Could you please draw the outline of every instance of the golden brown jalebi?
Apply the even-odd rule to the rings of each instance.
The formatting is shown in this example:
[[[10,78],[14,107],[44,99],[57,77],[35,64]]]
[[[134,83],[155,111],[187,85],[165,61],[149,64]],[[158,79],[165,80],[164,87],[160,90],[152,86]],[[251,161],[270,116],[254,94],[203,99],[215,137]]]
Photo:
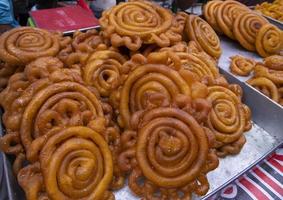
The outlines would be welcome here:
[[[254,68],[256,63],[255,62],[254,60],[246,58],[242,56],[237,55],[232,57],[231,58],[230,69],[233,74],[241,76],[248,76]]]
[[[264,2],[261,4],[256,5],[255,10],[259,11],[263,14],[278,20],[283,22],[283,0],[276,0],[271,3],[265,2]]]
[[[22,67],[15,66],[11,66],[6,63],[2,62],[0,62],[0,92],[7,86],[9,79],[13,74],[19,72],[23,71]]]
[[[279,100],[279,95],[278,90],[275,84],[270,80],[266,78],[262,77],[256,77],[258,78],[253,78],[248,80],[247,83],[254,87],[276,102],[280,101]]]
[[[90,53],[94,52],[96,48],[97,48],[101,45],[105,45],[102,38],[99,34],[94,28],[93,30],[89,30],[86,32],[85,33],[79,32],[74,33],[74,37],[72,43],[73,48],[77,51],[83,52]]]
[[[189,54],[183,64],[184,69],[187,69],[195,73],[200,80],[203,78],[208,77],[212,77],[210,78],[215,79],[219,77],[219,72],[217,67],[216,66],[215,62],[205,55],[205,54],[200,53],[198,54]]]
[[[44,183],[47,196],[52,199],[96,199],[109,199],[104,196],[114,196],[108,194],[108,189],[113,177],[113,165],[111,152],[106,142],[101,135],[88,127],[75,126],[60,130],[53,130],[49,137],[45,140],[43,147],[39,151],[39,155],[40,167],[39,162],[22,169],[19,174],[18,177],[20,183],[25,190],[28,200],[36,200],[41,196],[40,192],[43,190],[42,183]]]
[[[283,56],[278,55],[274,55],[272,56],[266,57],[264,60],[264,65],[268,68],[270,69],[283,71]]]
[[[220,41],[217,35],[213,29],[212,29],[208,23],[199,17],[194,15],[188,15],[187,18],[185,29],[186,36],[187,36],[189,40],[191,40],[195,41],[200,48],[211,56],[217,58],[219,58],[221,54],[221,50]]]
[[[149,95],[153,93],[160,93],[166,96],[166,99],[170,102],[179,94],[183,94],[189,96],[193,96],[193,98],[202,97],[206,95],[206,90],[205,86],[196,81],[192,73],[187,70],[181,69],[181,62],[178,56],[169,51],[162,52],[157,52],[150,54],[146,58],[139,54],[135,55],[127,64],[133,65],[133,69],[129,74],[120,92],[120,125],[128,128],[131,115],[136,111],[144,109],[150,106],[160,106],[161,101],[157,101],[153,104],[149,104],[148,99]],[[169,67],[168,61],[171,60],[171,66]],[[195,83],[195,88],[191,86]]]
[[[106,38],[110,39],[112,45],[116,47],[125,46],[131,50],[135,51],[139,49],[143,43],[148,44],[156,43],[158,45],[162,47],[168,46],[174,42],[181,41],[182,25],[184,23],[174,19],[174,17],[170,11],[163,8],[153,3],[145,1],[132,1],[134,2],[121,3],[118,5],[113,7],[109,10],[103,12],[102,17],[99,21],[101,25],[102,31],[102,35]]]
[[[47,31],[41,29],[28,27],[20,27],[22,28],[13,29],[1,35],[0,40],[0,59],[10,65],[22,65],[26,64],[39,57],[49,56],[53,56],[57,54],[60,50],[60,46],[58,38]]]
[[[109,97],[112,91],[119,87],[124,81],[129,70],[130,69],[122,65],[126,62],[126,58],[118,52],[113,50],[103,50],[95,52],[91,55],[83,69],[83,78],[86,84],[95,87],[99,92],[101,96],[105,97]]]
[[[53,34],[58,37],[59,42],[60,46],[60,50],[64,49],[65,48],[72,43],[72,37],[68,36],[64,36],[62,32],[54,32]]]
[[[186,43],[178,43],[175,45],[171,47],[166,47],[159,50],[162,51],[171,51],[175,52],[178,57],[179,57],[181,61],[181,65],[184,69],[194,73],[199,80],[201,80],[204,78],[209,77],[212,79],[218,78],[220,74],[219,73],[215,60],[210,56],[201,50],[194,46],[196,42],[192,41],[191,40],[188,46]]]
[[[216,10],[216,20],[219,27],[221,28],[222,32],[232,39],[235,39],[233,28],[233,24],[236,18],[241,14],[249,11],[249,8],[242,4],[237,1],[231,0],[225,0]]]
[[[216,145],[219,156],[224,156],[228,154],[235,154],[239,152],[244,143],[240,143],[240,146],[237,145],[242,138],[244,131],[248,131],[251,127],[250,115],[250,111],[248,107],[241,103],[242,92],[240,86],[236,85],[224,86],[219,86],[216,85],[208,87],[209,93],[207,99],[212,102],[212,109],[210,113],[208,118],[207,125],[210,129],[215,135],[218,144]],[[228,146],[230,147],[229,151],[226,151]]]
[[[267,78],[273,82],[273,83],[278,84],[283,84],[283,71],[279,70],[276,70],[270,69],[260,63],[256,65],[254,71],[254,76],[257,77],[263,77]]]
[[[283,31],[271,24],[266,24],[261,27],[256,36],[256,49],[259,54],[263,57],[267,57],[275,54],[279,54],[281,50],[283,53]]]
[[[25,193],[26,197],[27,200],[46,200],[50,199],[48,198],[44,188],[43,179],[41,172],[40,165],[40,164],[38,161],[37,163],[31,164],[25,167],[20,170],[17,177],[19,184],[23,189]]]
[[[186,98],[180,98],[173,107],[162,107],[136,112],[131,119],[131,129],[122,134],[122,145],[124,150],[119,157],[119,167],[126,172],[130,172],[129,183],[129,187],[134,193],[147,199],[190,199],[192,193],[203,195],[209,190],[209,184],[205,174],[218,166],[218,160],[214,152],[211,148],[213,141],[209,139],[205,132],[193,116],[186,112],[189,108],[188,107]],[[138,182],[141,178],[145,178],[142,183]]]
[[[257,34],[263,25],[268,24],[268,21],[263,17],[254,12],[243,12],[237,16],[233,24],[233,33],[235,37],[243,47],[247,49],[247,50],[254,51],[256,50],[255,46],[256,42],[256,38]]]
[[[52,72],[55,68],[60,69],[60,65],[56,66],[56,58],[40,58],[28,66],[25,71],[26,79],[29,80],[24,91],[18,94],[17,91],[13,92],[13,89],[18,88],[19,82],[11,83],[11,87],[8,86],[7,91],[8,95],[7,95],[12,102],[7,103],[6,110],[3,119],[5,125],[8,133],[20,134],[21,140],[22,143],[27,150],[32,140],[46,133],[54,127],[63,127],[73,125],[85,125],[91,120],[97,117],[97,116],[102,117],[104,116],[101,105],[92,89],[87,87],[76,81],[76,79],[80,79],[70,70],[56,70]],[[41,63],[42,60],[47,65],[41,65],[41,70],[37,67],[33,67],[33,65],[37,66],[36,63]],[[5,89],[2,94],[5,94]]]
[[[203,8],[203,13],[206,20],[209,23],[213,29],[219,33],[223,32],[221,30],[221,29],[218,24],[216,20],[216,16],[217,10],[219,7],[223,2],[222,0],[214,0],[206,3]]]
[[[197,44],[195,41],[189,41],[187,46],[188,50],[188,53],[199,53],[203,51]]]

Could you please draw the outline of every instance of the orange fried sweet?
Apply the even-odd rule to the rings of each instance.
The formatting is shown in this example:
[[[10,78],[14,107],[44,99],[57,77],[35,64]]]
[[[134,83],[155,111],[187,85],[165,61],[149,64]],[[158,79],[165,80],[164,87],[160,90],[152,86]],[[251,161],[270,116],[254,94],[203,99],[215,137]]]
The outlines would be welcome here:
[[[263,25],[268,24],[268,21],[262,16],[254,12],[243,12],[237,16],[233,24],[233,33],[235,37],[243,47],[247,49],[247,50],[254,51],[256,50],[256,38],[257,34]]]
[[[241,76],[248,76],[253,69],[254,69],[255,65],[256,64],[254,60],[247,58],[246,58],[242,56],[237,55],[232,57],[231,58],[230,69],[233,74]]]
[[[221,28],[222,32],[230,38],[233,39],[235,39],[235,37],[233,29],[233,25],[236,18],[241,14],[249,11],[249,8],[237,1],[231,0],[225,0],[216,10],[216,20],[219,27]]]
[[[215,134],[217,145],[216,143],[217,152],[218,156],[223,157],[229,154],[235,154],[239,153],[245,142],[243,133],[251,128],[251,122],[250,120],[251,116],[249,108],[241,102],[242,92],[240,86],[236,85],[222,86],[215,85],[207,87],[209,92],[207,99],[211,101],[212,105],[212,109],[208,116],[207,125],[211,131]]]
[[[254,76],[257,77],[263,77],[267,78],[273,82],[273,83],[278,84],[283,84],[283,72],[282,70],[278,70],[270,69],[265,66],[262,64],[258,63],[255,67],[254,72]]]
[[[282,50],[283,53],[283,31],[271,24],[266,24],[261,27],[256,36],[256,49],[259,54],[263,57],[267,57],[275,54],[279,54]]]
[[[124,81],[129,70],[129,68],[122,65],[127,61],[125,57],[117,51],[113,50],[100,50],[102,51],[97,51],[90,55],[90,57],[87,62],[87,63],[83,68],[83,78],[86,84],[94,87],[97,89],[101,96],[105,97],[109,97],[112,91],[118,88]]]
[[[127,65],[132,65],[132,70],[129,74],[119,93],[120,103],[119,107],[120,119],[120,126],[129,127],[131,115],[135,112],[149,106],[148,98],[150,94],[156,93],[160,93],[164,95],[168,102],[172,102],[178,94],[183,94],[189,97],[196,98],[205,96],[207,91],[205,86],[198,82],[196,80],[192,72],[190,72],[181,68],[181,62],[178,56],[169,51],[157,52],[149,54],[147,58],[139,54],[133,56],[129,62],[125,63]],[[161,106],[162,102],[158,100],[150,103],[152,107]]]
[[[264,60],[264,65],[268,68],[270,69],[283,71],[283,56],[278,55],[274,55],[272,56],[266,57]]]
[[[264,77],[255,77],[257,78],[252,78],[247,81],[247,83],[254,87],[270,98],[276,102],[279,102],[279,93],[277,88],[275,84],[270,80]]]
[[[146,44],[150,44],[154,43],[161,47],[166,47],[173,43],[181,40],[182,27],[183,23],[179,19],[175,19],[173,15],[170,11],[163,8],[151,2],[145,1],[132,1],[128,2],[125,2],[115,6],[108,10],[103,12],[102,18],[99,20],[101,25],[102,30],[102,34],[105,38],[109,39],[112,45],[116,47],[122,46],[126,46],[129,50],[135,51],[139,49],[143,43]]]
[[[94,30],[88,30],[88,31],[84,33],[82,32],[78,32],[74,33],[73,41],[72,42],[72,46],[75,50],[76,51],[90,53],[94,52],[96,48],[97,48],[101,45],[105,45],[102,38],[99,34],[97,30],[93,29]]]
[[[136,112],[131,118],[131,123],[130,130],[125,131],[122,135],[122,145],[124,150],[119,157],[119,167],[124,171],[130,173],[129,178],[129,188],[137,195],[149,199],[190,199],[192,194],[202,195],[206,194],[209,188],[209,184],[206,175],[210,171],[214,169],[218,166],[218,160],[212,147],[213,139],[209,139],[201,125],[196,121],[194,117],[187,112],[187,103],[186,98],[182,98],[176,101],[176,106],[171,107],[163,106],[156,108]]]
[[[217,35],[213,29],[212,29],[208,23],[199,17],[194,15],[188,15],[187,18],[185,29],[186,36],[187,36],[189,40],[192,40],[196,42],[196,43],[200,48],[211,56],[217,58],[219,58],[221,54],[221,50],[220,41]]]
[[[219,33],[223,32],[221,30],[221,29],[218,24],[216,20],[216,16],[217,10],[219,7],[223,2],[222,0],[213,0],[206,3],[203,8],[203,13],[206,20],[211,26],[213,29]]]
[[[113,165],[111,152],[106,142],[100,134],[90,128],[78,126],[77,126],[56,130],[54,129],[52,134],[47,138],[39,153],[39,161],[22,169],[18,175],[18,179],[26,194],[28,200],[35,200],[40,199],[42,195],[49,199],[59,200],[64,199],[102,199],[108,200],[113,199],[114,196],[108,190],[113,177]]]
[[[58,37],[52,34],[45,30],[36,28],[26,27],[19,27],[21,28],[16,28],[9,31],[1,35],[0,40],[0,59],[10,65],[24,65],[34,60],[39,57],[50,56],[54,56],[59,52],[60,48]]]
[[[214,79],[218,78],[220,74],[219,73],[216,62],[214,59],[203,51],[197,48],[196,44],[194,41],[190,41],[188,45],[185,43],[178,43],[175,45],[171,47],[166,47],[159,50],[162,51],[173,51],[180,59],[182,68],[189,71],[194,73],[196,77],[200,80],[209,77],[212,79]]]
[[[91,120],[98,116],[103,117],[104,115],[102,106],[93,90],[83,85],[79,75],[68,69],[62,69],[62,63],[57,58],[40,58],[26,67],[25,72],[22,76],[25,81],[12,82],[1,94],[2,96],[6,93],[11,102],[4,103],[5,112],[4,114],[3,121],[8,133],[15,134],[21,138],[21,142],[27,151],[33,139],[45,134],[54,127],[64,127],[74,125],[86,125]],[[24,87],[23,90],[19,92],[18,88],[22,83]],[[40,66],[36,67],[39,62]]]

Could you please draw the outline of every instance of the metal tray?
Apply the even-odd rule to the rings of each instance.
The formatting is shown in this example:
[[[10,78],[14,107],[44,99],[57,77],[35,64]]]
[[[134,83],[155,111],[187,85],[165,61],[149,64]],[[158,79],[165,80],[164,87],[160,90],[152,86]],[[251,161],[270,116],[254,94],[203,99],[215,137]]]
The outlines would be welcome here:
[[[263,16],[269,20],[269,22],[275,25],[281,29],[283,30],[283,22],[280,21],[268,16],[264,15]]]
[[[274,150],[274,148],[278,147],[283,140],[283,125],[282,121],[283,117],[283,111],[282,107],[260,93],[245,83],[241,78],[233,76],[227,69],[230,63],[229,58],[230,56],[238,54],[260,60],[261,58],[256,54],[245,50],[237,43],[224,37],[221,40],[223,54],[220,59],[219,64],[221,71],[230,83],[240,84],[244,92],[244,97],[243,101],[251,108],[252,112],[253,125],[251,130],[246,133],[247,142],[244,146],[240,154],[233,156],[229,156],[223,159],[220,159],[220,164],[218,168],[207,175],[210,183],[210,189],[207,195],[201,198],[196,196],[192,199],[207,199],[219,193],[222,189],[241,175],[248,171],[252,167],[261,161]],[[4,166],[4,170],[5,184],[1,184],[0,187],[0,200],[25,200],[24,195],[11,171],[11,165],[9,156],[3,155],[3,159],[0,163],[3,162]],[[124,187],[123,189],[115,192],[116,200],[139,200],[130,191],[128,187]],[[1,191],[1,188],[4,189],[6,184],[7,188],[6,193]],[[4,131],[0,125],[0,135]]]

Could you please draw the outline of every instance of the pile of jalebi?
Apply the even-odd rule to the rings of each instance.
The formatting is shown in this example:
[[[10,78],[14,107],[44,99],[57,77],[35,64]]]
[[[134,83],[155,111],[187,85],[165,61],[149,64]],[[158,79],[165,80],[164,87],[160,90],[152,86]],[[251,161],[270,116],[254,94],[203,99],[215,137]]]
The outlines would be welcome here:
[[[203,13],[205,18],[208,22],[218,33],[222,33],[234,40],[236,40],[246,49],[250,51],[255,51],[259,53],[262,57],[267,57],[271,55],[283,54],[283,31],[276,27],[270,24],[263,16],[256,12],[251,10],[246,6],[237,1],[231,0],[222,1],[218,0],[212,0],[207,3],[203,8]]]
[[[255,10],[256,10],[267,16],[268,16],[283,22],[283,0],[276,0],[271,3],[265,2],[264,2],[261,4],[256,5]]]
[[[271,56],[264,59],[263,63],[256,63],[255,67],[254,68],[254,76],[250,79],[247,82],[254,87],[273,100],[278,103],[282,105],[283,105],[283,56],[277,55],[273,55],[275,56]]]
[[[205,195],[209,189],[207,174],[218,166],[218,157],[239,153],[246,140],[244,133],[251,128],[250,109],[240,101],[243,95],[240,86],[228,83],[218,70],[217,63],[221,52],[219,39],[211,27],[199,17],[182,13],[173,14],[169,11],[149,2],[137,1],[120,4],[103,13],[101,20],[101,31],[76,32],[72,37],[35,28],[18,28],[0,35],[1,87],[5,88],[0,94],[0,103],[4,110],[3,121],[5,128],[5,135],[0,138],[0,148],[7,154],[14,155],[13,170],[28,200],[50,199],[55,200],[70,199],[115,200],[113,192],[124,186],[126,178],[132,192],[143,199],[191,199],[192,194]],[[183,41],[182,37],[186,38],[187,42]]]

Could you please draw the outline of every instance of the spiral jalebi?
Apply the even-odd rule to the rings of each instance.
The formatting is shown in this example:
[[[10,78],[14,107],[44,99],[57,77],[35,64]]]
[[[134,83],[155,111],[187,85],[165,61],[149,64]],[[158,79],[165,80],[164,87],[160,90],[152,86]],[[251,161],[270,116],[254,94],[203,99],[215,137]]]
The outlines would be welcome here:
[[[120,99],[121,99],[120,106],[120,112],[123,123],[125,127],[129,127],[129,121],[132,114],[137,111],[144,109],[149,106],[148,98],[150,94],[155,93],[159,93],[163,94],[166,98],[169,103],[179,94],[191,95],[191,90],[190,86],[177,70],[171,67],[164,65],[167,61],[169,52],[162,52],[158,53],[149,54],[147,64],[142,62],[146,62],[146,58],[140,55],[135,55],[131,60],[144,59],[144,61],[140,60],[141,63],[136,63],[134,70],[130,72],[121,90]],[[176,63],[173,63],[174,67],[180,68],[180,61],[178,57],[176,57]],[[157,107],[160,102],[157,102]]]
[[[256,46],[256,36],[259,31],[263,25],[268,24],[268,21],[263,17],[254,12],[244,12],[240,14],[239,14],[235,20],[233,24],[233,33],[241,45],[248,50],[253,51],[257,50],[256,49],[255,44]]]
[[[25,107],[31,99],[33,94],[41,88],[47,85],[48,80],[41,80],[37,82],[37,80],[47,78],[50,74],[56,70],[60,69],[64,66],[57,58],[49,57],[43,57],[39,58],[27,65],[24,72],[15,74],[10,78],[9,83],[6,89],[0,94],[1,104],[5,110],[5,112],[3,115],[3,122],[6,128],[6,135],[0,138],[0,145],[3,151],[7,153],[17,155],[24,150],[23,149],[20,140],[20,136],[19,132],[21,124],[21,120]]]
[[[174,16],[167,10],[151,2],[143,1],[136,1],[132,2],[122,3],[103,13],[102,17],[100,20],[101,27],[103,31],[103,36],[110,39],[112,45],[116,47],[125,46],[131,50],[135,51],[139,49],[143,43],[148,44],[155,43],[160,46],[163,47],[169,46],[172,42],[181,41],[181,29],[177,28],[176,24],[173,23],[179,23],[178,21],[174,22]],[[177,30],[179,32],[174,32]]]
[[[210,56],[201,50],[196,46],[194,41],[190,41],[189,46],[185,43],[177,43],[175,46],[162,48],[158,51],[164,52],[162,51],[173,51],[179,58],[180,59],[182,68],[191,72],[195,74],[198,79],[201,80],[206,77],[210,77],[212,79],[218,78],[220,74],[219,73],[215,60]]]
[[[209,93],[207,99],[212,102],[212,109],[210,114],[208,118],[207,125],[212,131],[215,135],[216,141],[221,143],[220,147],[226,145],[232,144],[240,139],[243,135],[243,133],[251,128],[250,116],[250,112],[249,108],[245,105],[241,103],[241,98],[242,92],[240,87],[236,85],[232,85],[228,87],[221,86],[212,86],[208,87]]]
[[[199,17],[194,15],[188,15],[185,30],[186,36],[187,36],[189,40],[191,40],[195,41],[200,48],[211,56],[217,58],[221,57],[220,56],[222,51],[221,50],[220,41],[216,33],[215,32],[208,23]]]
[[[111,181],[113,173],[113,166],[111,153],[107,144],[99,134],[89,128],[83,127],[71,127],[61,131],[49,138],[44,146],[40,155],[40,161],[47,193],[53,199],[63,199],[70,198],[79,199],[84,198],[101,200]]]
[[[56,131],[53,129],[53,134],[48,138],[43,146],[40,150],[40,154],[39,158],[40,164],[40,171],[43,174],[38,177],[31,177],[39,183],[38,187],[41,187],[43,181],[45,185],[44,188],[48,197],[55,200],[68,199],[94,199],[98,200],[102,199],[106,200],[105,196],[110,196],[107,191],[112,180],[113,174],[113,164],[110,150],[106,142],[100,134],[89,128],[80,126],[76,126]],[[28,175],[24,167],[19,173],[18,178],[24,189],[31,189],[31,187],[26,188],[25,176]],[[34,185],[33,196],[31,196],[30,192],[25,191],[29,200],[37,200],[37,198],[32,198],[40,195],[39,193],[41,188],[36,189]],[[28,183],[32,185],[32,182]]]
[[[248,80],[247,83],[254,87],[276,102],[280,101],[279,100],[279,95],[277,87],[272,81],[264,77],[256,77],[258,78],[253,78]]]
[[[257,77],[263,77],[267,78],[273,82],[273,83],[278,84],[283,84],[283,71],[280,70],[276,70],[270,69],[265,66],[261,64],[257,64],[255,67],[254,72],[254,76]]]
[[[5,33],[1,35],[0,40],[0,48],[2,49],[0,52],[0,59],[11,65],[24,65],[39,57],[50,56],[54,56],[60,51],[60,46],[58,38],[47,31],[41,29],[26,27],[22,27],[20,28],[14,29]]]
[[[264,64],[267,68],[275,70],[283,71],[283,56],[277,55],[273,55],[271,56],[270,56],[264,59]]]
[[[271,24],[266,24],[261,27],[256,36],[256,49],[259,54],[263,57],[267,57],[275,54],[279,54],[281,50],[283,53],[283,31]]]
[[[216,20],[223,33],[232,39],[235,39],[235,37],[233,33],[233,24],[236,18],[242,13],[248,12],[249,10],[249,8],[237,1],[231,0],[226,0],[217,8],[216,13]]]
[[[156,191],[160,191],[162,196],[167,199],[178,199],[176,198],[186,199],[191,197],[191,193],[202,195],[206,193],[209,187],[206,175],[207,172],[213,169],[218,165],[218,161],[213,151],[210,150],[211,145],[209,140],[203,129],[193,117],[183,110],[175,107],[162,107],[135,113],[131,119],[133,131],[124,132],[126,137],[123,141],[126,148],[120,155],[120,167],[127,171],[133,168],[130,174],[130,178],[129,186],[133,192],[140,196],[144,196],[150,199],[156,198]],[[138,181],[143,176],[145,180],[142,186]],[[179,197],[180,192],[184,194],[184,198]],[[135,140],[136,146],[134,145],[133,140]],[[165,191],[170,189],[170,193]]]
[[[215,1],[210,1],[205,4],[203,8],[203,13],[206,20],[209,23],[211,27],[219,33],[222,33],[221,29],[218,24],[216,20],[216,16],[217,10],[219,7],[223,2],[222,0],[213,0]]]
[[[231,60],[230,68],[231,72],[235,74],[236,75],[244,76],[248,76],[253,69],[254,69],[255,65],[256,64],[254,60],[246,58],[242,56],[237,55],[230,58]]]
[[[96,88],[99,92],[101,96],[105,97],[109,97],[112,91],[113,91],[117,88],[123,83],[127,73],[128,73],[129,69],[122,65],[126,62],[126,58],[117,51],[107,50],[103,50],[101,51],[97,51],[92,54],[87,62],[87,63],[83,69],[83,78],[86,84],[90,85]]]

